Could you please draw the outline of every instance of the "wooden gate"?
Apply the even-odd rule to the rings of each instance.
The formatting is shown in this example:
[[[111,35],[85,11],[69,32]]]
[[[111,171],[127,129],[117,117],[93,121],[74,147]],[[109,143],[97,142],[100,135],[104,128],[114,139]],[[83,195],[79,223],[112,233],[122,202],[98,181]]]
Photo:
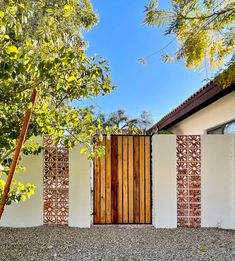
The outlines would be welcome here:
[[[106,148],[106,154],[101,158],[94,161],[94,224],[151,224],[151,137],[143,135],[112,135],[110,139],[104,136],[104,145]]]

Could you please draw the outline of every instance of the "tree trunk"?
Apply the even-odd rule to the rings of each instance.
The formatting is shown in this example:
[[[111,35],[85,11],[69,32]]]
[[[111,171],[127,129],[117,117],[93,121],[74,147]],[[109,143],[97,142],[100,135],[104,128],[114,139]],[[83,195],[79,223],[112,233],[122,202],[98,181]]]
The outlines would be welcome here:
[[[12,161],[11,166],[8,177],[7,178],[6,185],[5,185],[0,204],[0,221],[1,219],[8,196],[8,195],[12,181],[15,171],[19,158],[23,143],[24,143],[25,138],[29,124],[32,113],[33,107],[34,106],[37,94],[37,93],[36,89],[34,89],[31,95],[30,104],[30,106],[25,115],[25,116],[20,134],[18,140],[17,145],[14,156]]]

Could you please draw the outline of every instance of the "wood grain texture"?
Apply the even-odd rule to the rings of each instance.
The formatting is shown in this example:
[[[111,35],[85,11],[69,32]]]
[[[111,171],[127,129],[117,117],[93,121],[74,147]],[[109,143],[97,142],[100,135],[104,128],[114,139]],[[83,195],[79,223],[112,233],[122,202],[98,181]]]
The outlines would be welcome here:
[[[134,169],[134,223],[139,223],[140,219],[139,213],[140,211],[139,192],[139,179],[140,181],[139,172],[139,138],[138,136],[134,136],[134,149],[133,153]]]
[[[101,203],[101,208],[100,213],[101,211],[100,219],[101,217],[101,223],[106,223],[106,209],[105,205],[106,183],[106,172],[105,159],[105,155],[103,155],[100,159],[100,186],[101,200],[100,205]],[[102,143],[102,146],[105,146],[105,138]]]
[[[145,223],[145,138],[146,137],[142,136],[138,139],[140,139],[139,144],[139,159],[140,163],[139,168],[140,189],[139,194],[140,192],[140,223],[143,224]]]
[[[128,139],[127,135],[126,138],[124,135],[123,140],[123,223],[128,223],[129,220],[128,215],[128,167],[127,162],[128,164]]]
[[[151,144],[150,140],[151,138],[147,136],[146,138],[145,136],[145,201],[146,213],[146,217],[145,221],[148,225],[149,224],[152,222],[151,217],[151,163]]]
[[[128,152],[128,184],[129,202],[129,223],[133,223],[134,221],[133,203],[134,203],[133,185],[133,137],[131,136],[129,137]]]
[[[98,160],[94,160],[94,210],[95,214],[94,221],[95,224],[142,224],[151,224],[151,150],[151,136],[112,135],[110,139],[105,138],[106,155],[102,158]]]
[[[106,223],[109,224],[112,222],[111,202],[111,140],[106,138],[106,198],[105,196],[106,202]]]
[[[112,205],[112,222],[113,224],[117,223],[117,176],[117,169],[118,165],[117,152],[118,145],[117,140],[117,136],[112,136],[111,139],[111,159],[112,157],[111,164],[111,173],[112,171],[111,180],[111,187]]]
[[[118,136],[118,171],[117,169],[118,174],[117,185],[118,185],[117,198],[117,221],[118,223],[122,223],[123,221],[123,146],[123,138],[122,136]]]
[[[95,209],[94,223],[97,224],[101,223],[100,216],[100,163],[99,159],[95,159],[94,162],[95,169],[94,170],[94,192],[95,190],[94,196],[95,204],[94,211]]]

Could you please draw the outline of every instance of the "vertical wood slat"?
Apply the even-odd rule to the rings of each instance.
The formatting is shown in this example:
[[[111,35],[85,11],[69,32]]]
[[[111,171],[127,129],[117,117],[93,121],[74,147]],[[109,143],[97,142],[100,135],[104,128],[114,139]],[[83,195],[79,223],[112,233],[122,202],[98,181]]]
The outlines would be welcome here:
[[[151,144],[150,139],[152,139],[148,136],[146,137],[145,138],[145,200],[146,214],[145,221],[147,224],[151,223],[151,163],[150,165],[151,159]]]
[[[139,197],[140,203],[140,223],[145,223],[145,145],[145,138],[146,137],[142,136],[138,139],[140,139],[139,144],[139,187],[140,199]]]
[[[128,221],[128,164],[127,166],[128,160],[128,138],[129,137],[125,136],[123,138],[123,223],[128,223],[129,219]]]
[[[111,139],[111,174],[112,172],[111,179],[111,190],[112,212],[112,223],[117,223],[117,176],[118,178],[117,174],[118,160],[117,156],[118,142],[117,136],[112,136]]]
[[[95,203],[95,224],[97,224],[101,222],[100,217],[100,193],[99,195],[100,189],[100,170],[99,172],[100,167],[100,163],[99,159],[95,159],[94,162],[95,167],[94,172],[94,183],[95,199],[94,197]]]
[[[131,136],[127,138],[129,138],[128,151],[128,184],[129,202],[129,223],[134,223],[134,217],[133,206],[134,202],[133,185],[133,136]]]
[[[111,209],[111,140],[106,138],[106,174],[106,197],[105,195],[106,203],[106,223],[109,224],[112,222]]]
[[[139,223],[139,204],[140,206],[139,197],[139,138],[138,136],[134,136],[134,149],[133,153],[134,169],[134,223]]]
[[[118,136],[118,173],[117,186],[118,184],[117,199],[118,203],[117,204],[117,221],[118,223],[122,223],[123,221],[123,138],[122,136]]]
[[[106,223],[106,210],[105,203],[106,185],[105,183],[106,179],[106,168],[105,155],[103,155],[100,159],[100,179],[101,201],[100,205],[101,203],[101,223]],[[103,139],[102,144],[102,146],[105,146],[105,139]]]

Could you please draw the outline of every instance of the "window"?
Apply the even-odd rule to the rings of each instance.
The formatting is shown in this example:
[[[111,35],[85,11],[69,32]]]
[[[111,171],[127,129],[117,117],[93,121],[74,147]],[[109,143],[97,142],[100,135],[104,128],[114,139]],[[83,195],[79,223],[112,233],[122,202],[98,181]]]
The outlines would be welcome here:
[[[226,133],[230,134],[235,133],[235,121],[233,122],[232,122],[226,125],[225,129],[225,133]]]
[[[234,120],[232,121],[231,121],[221,125],[208,130],[207,133],[208,134],[231,134],[235,133],[235,120]]]

